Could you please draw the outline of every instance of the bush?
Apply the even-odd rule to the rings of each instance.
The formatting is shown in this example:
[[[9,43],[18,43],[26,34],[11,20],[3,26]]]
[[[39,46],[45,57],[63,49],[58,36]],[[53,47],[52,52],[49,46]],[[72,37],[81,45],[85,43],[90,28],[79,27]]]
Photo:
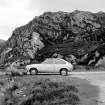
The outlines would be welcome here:
[[[6,69],[6,75],[16,76],[20,76],[26,74],[26,71],[23,69],[19,69],[12,67],[13,68],[9,67],[7,68]]]

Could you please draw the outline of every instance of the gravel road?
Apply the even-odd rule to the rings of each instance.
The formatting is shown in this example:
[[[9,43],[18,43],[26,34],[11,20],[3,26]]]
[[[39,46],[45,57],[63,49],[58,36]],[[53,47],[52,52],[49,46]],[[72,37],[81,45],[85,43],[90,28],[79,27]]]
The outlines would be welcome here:
[[[97,99],[98,105],[105,105],[105,72],[72,72],[71,75],[72,73],[72,77],[77,77],[83,79],[85,79],[89,81],[91,85],[97,86],[99,90],[98,101]]]

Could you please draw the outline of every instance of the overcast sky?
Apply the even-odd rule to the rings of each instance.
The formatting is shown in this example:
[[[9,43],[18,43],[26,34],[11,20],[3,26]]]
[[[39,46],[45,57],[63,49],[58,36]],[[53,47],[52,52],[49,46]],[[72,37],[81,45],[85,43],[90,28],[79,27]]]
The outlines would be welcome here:
[[[4,39],[6,40],[12,35],[12,31],[17,27],[18,27],[27,23],[31,20],[36,16],[40,15],[41,14],[45,11],[61,11],[70,12],[76,9],[78,10],[89,11],[93,12],[104,11],[105,13],[105,0],[0,0],[0,39]]]

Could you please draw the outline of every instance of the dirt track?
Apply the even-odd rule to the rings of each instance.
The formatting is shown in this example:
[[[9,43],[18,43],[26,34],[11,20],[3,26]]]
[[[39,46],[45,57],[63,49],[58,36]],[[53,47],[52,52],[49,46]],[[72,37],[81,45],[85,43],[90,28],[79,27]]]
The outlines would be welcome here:
[[[105,105],[105,72],[73,72],[72,75],[72,77],[78,77],[79,78],[88,80],[90,83],[90,84],[98,87],[99,91],[98,95],[97,100],[98,105]]]

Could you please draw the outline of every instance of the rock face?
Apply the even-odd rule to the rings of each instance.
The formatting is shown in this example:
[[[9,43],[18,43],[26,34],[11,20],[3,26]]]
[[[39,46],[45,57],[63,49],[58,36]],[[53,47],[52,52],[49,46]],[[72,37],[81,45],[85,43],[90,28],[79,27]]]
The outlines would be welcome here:
[[[26,44],[27,46],[26,45],[26,50],[29,56],[29,57],[34,59],[35,58],[35,54],[36,52],[44,47],[44,43],[42,42],[39,34],[35,32],[32,33],[32,38],[30,42],[30,44],[31,48],[29,49],[28,47],[30,46]]]
[[[4,56],[8,56],[7,55],[9,56],[3,59],[5,59],[15,60],[20,58],[27,59],[34,59],[40,61],[44,60],[45,58],[50,57],[55,53],[62,55],[62,56],[73,55],[78,59],[80,59],[84,56],[89,53],[90,55],[96,52],[94,51],[101,48],[99,47],[105,43],[105,13],[101,12],[97,13],[94,13],[76,10],[71,13],[63,12],[47,12],[40,16],[35,18],[27,24],[18,28],[17,28],[14,30],[12,35],[8,40],[6,44],[6,48],[11,48],[12,50],[9,55],[8,53]],[[104,55],[105,53],[104,51],[99,52],[102,53],[99,55]],[[86,64],[90,63],[89,62],[89,60],[87,60]],[[90,59],[93,59],[91,56]]]

